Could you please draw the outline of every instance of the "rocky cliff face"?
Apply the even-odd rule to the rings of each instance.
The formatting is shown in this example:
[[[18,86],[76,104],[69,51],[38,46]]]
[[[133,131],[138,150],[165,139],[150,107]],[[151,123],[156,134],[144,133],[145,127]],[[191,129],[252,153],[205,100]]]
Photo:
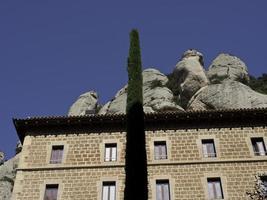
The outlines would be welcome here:
[[[18,153],[16,156],[11,159],[7,161],[2,163],[2,165],[0,165],[0,200],[9,200],[11,197],[15,177],[16,173],[16,169],[18,165],[19,155]]]
[[[181,59],[176,65],[173,71],[177,87],[175,91],[179,91],[178,97],[174,96],[172,91],[167,87],[168,77],[157,70],[152,68],[143,71],[143,85],[144,107],[144,111],[148,112],[178,111],[195,110],[224,109],[243,108],[252,108],[267,107],[267,95],[262,94],[254,91],[248,86],[249,80],[248,68],[242,60],[232,55],[223,53],[219,55],[214,59],[207,72],[203,66],[203,55],[196,50],[190,49],[183,54]],[[125,113],[127,93],[127,84],[119,90],[112,100],[106,103],[98,112],[97,109],[99,106],[96,93],[92,92],[86,93],[80,96],[77,101],[73,104],[68,115],[79,115],[88,114],[85,110],[95,110],[95,114],[108,114]]]
[[[174,102],[174,97],[172,91],[165,86],[168,81],[168,77],[155,69],[151,68],[143,71],[142,76],[143,74],[143,83],[144,111],[148,113],[149,112],[175,111],[183,111],[185,110]],[[127,87],[126,84],[123,88],[118,91],[114,98],[105,104],[96,114],[117,114],[126,112]],[[76,102],[70,107],[69,115],[81,115],[88,114],[84,111],[91,109],[99,107],[97,96],[95,93],[93,98],[90,92],[84,94],[80,96]]]

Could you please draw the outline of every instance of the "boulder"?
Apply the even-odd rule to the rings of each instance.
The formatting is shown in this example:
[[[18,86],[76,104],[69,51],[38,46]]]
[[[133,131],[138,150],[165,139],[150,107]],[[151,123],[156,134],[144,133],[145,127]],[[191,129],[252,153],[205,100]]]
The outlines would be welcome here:
[[[251,108],[258,108],[267,107],[267,95],[256,92],[246,85],[239,82],[229,80],[231,81],[225,81],[220,84],[215,84],[209,85],[203,88],[196,93],[191,99],[188,104],[187,110],[199,110],[222,109],[228,109]]]
[[[82,115],[91,114],[95,114],[97,111],[99,105],[98,102],[98,96],[96,92],[94,91],[89,91],[79,96],[78,98],[73,104],[70,108],[68,114],[69,116]]]
[[[187,50],[183,55],[181,60],[177,63],[173,73],[178,77],[178,85],[180,93],[181,105],[185,108],[188,102],[195,93],[201,88],[207,85],[208,85],[209,82],[206,76],[205,71],[203,67],[203,57],[201,53],[195,50]]]
[[[115,114],[124,113],[126,112],[126,108],[127,90],[127,85],[125,86],[117,92],[115,96],[111,101],[104,105],[102,109],[100,109],[99,114]]]
[[[248,83],[249,79],[249,76],[247,67],[243,61],[236,57],[231,55],[222,53],[223,54],[220,54],[215,58],[210,66],[207,74],[210,81],[212,83],[217,84],[215,83],[220,83],[225,80],[231,80],[238,81],[244,83]]]
[[[19,157],[20,154],[17,154],[16,156],[7,161],[2,165],[0,167],[0,200],[10,200],[14,183],[14,181],[16,173],[16,169],[18,165]]]
[[[173,93],[164,85],[168,82],[168,78],[158,70],[150,68],[143,71],[142,76],[143,74],[143,94],[144,102],[143,100],[144,108],[144,112],[148,113],[151,112],[158,112],[171,110],[172,111],[184,111],[180,106],[176,105],[173,99]],[[100,109],[99,114],[111,114],[126,113],[127,86],[126,84],[122,89],[118,91],[114,98]]]

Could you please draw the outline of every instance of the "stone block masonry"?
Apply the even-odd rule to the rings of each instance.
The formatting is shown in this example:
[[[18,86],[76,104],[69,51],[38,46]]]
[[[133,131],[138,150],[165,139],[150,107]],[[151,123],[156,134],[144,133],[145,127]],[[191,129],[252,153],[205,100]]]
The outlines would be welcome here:
[[[170,198],[173,200],[199,200],[203,200],[208,198],[208,193],[207,178],[220,178],[221,182],[224,199],[234,200],[247,199],[246,192],[253,190],[254,182],[254,176],[259,173],[263,174],[267,172],[267,156],[259,156],[255,155],[252,145],[251,138],[262,138],[266,145],[267,131],[266,127],[258,126],[259,127],[231,128],[191,129],[162,130],[146,131],[146,143],[148,162],[149,184],[149,199],[156,199],[156,184],[157,180],[168,180],[170,189]],[[71,200],[76,200],[101,199],[103,182],[108,181],[114,181],[116,184],[116,199],[123,200],[124,180],[125,132],[90,132],[82,131],[82,133],[76,132],[65,134],[52,129],[50,130],[29,133],[25,137],[16,178],[12,199],[21,200],[30,200],[43,199],[44,192],[46,184],[58,184],[58,199]],[[53,145],[64,145],[64,150],[61,164],[50,164],[50,160],[51,150]],[[154,143],[163,141],[166,142],[167,154],[167,159],[155,160]],[[213,140],[217,157],[203,157],[202,140]],[[105,162],[105,144],[112,144],[116,144],[116,161],[109,162]]]

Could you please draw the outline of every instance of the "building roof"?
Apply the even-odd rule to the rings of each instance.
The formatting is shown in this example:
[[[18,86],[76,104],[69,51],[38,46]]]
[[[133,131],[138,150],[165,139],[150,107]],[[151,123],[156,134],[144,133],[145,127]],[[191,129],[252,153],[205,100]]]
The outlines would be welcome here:
[[[246,127],[263,126],[267,125],[267,108],[261,108],[247,109],[242,109],[215,110],[201,111],[173,112],[167,112],[151,113],[145,114],[145,126],[146,130],[171,129],[209,128],[220,127]],[[22,119],[13,118],[13,121],[19,137],[22,143],[26,134],[48,134],[49,130],[54,132],[58,131],[58,135],[64,129],[64,133],[74,130],[88,130],[92,132],[115,131],[125,131],[126,125],[126,114],[107,114],[105,115],[95,115],[73,116],[58,116],[36,117],[30,117]],[[39,133],[42,130],[46,132]]]

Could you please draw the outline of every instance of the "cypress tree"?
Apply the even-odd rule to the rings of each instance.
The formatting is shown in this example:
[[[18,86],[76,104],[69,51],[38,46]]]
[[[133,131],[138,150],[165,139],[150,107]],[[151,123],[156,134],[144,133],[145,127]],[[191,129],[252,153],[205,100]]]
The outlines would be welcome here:
[[[128,61],[128,82],[127,97],[126,116],[127,120],[126,125],[126,129],[127,133],[126,138],[126,143],[125,170],[126,174],[124,196],[124,200],[148,200],[148,191],[147,168],[147,161],[145,143],[144,117],[143,106],[142,73],[141,54],[139,42],[139,38],[138,31],[134,29],[130,34],[130,45]]]

